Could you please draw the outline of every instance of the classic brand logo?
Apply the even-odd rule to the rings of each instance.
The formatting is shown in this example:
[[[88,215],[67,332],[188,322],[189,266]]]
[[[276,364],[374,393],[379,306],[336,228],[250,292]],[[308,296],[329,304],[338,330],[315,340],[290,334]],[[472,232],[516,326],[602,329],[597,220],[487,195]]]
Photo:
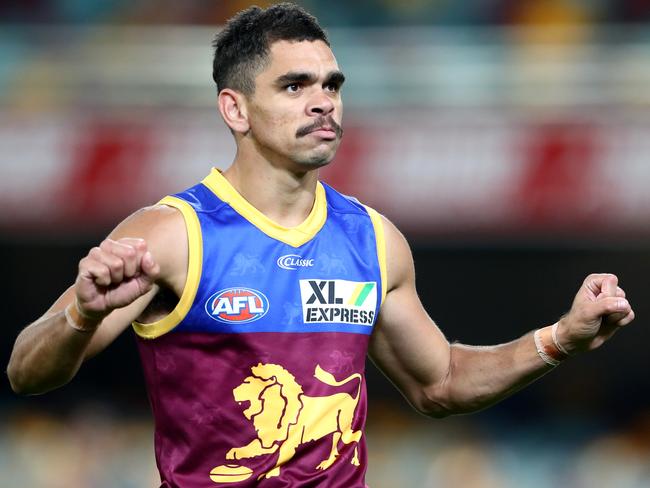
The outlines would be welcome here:
[[[308,323],[342,323],[367,325],[371,326],[374,321],[377,302],[377,289],[376,282],[356,282],[344,280],[300,280],[300,285],[303,314],[303,322]]]
[[[246,323],[255,321],[261,318],[268,312],[269,306],[269,302],[264,294],[256,290],[248,288],[228,288],[215,293],[207,301],[205,307],[206,311],[210,317],[218,321],[226,323]]]
[[[312,267],[314,264],[314,259],[304,259],[299,255],[293,254],[281,256],[277,261],[277,264],[280,268],[288,270],[294,270],[300,267]]]

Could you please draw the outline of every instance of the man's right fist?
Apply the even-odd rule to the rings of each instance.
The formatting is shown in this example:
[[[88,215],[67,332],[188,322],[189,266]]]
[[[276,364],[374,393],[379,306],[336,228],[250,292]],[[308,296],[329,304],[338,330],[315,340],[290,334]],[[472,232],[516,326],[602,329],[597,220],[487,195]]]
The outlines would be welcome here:
[[[106,239],[97,247],[92,248],[87,256],[82,259],[79,264],[79,272],[75,283],[76,299],[79,313],[86,318],[100,321],[114,309],[126,306],[145,294],[151,289],[160,270],[159,266],[154,260],[143,239],[133,238],[123,238],[118,240]]]

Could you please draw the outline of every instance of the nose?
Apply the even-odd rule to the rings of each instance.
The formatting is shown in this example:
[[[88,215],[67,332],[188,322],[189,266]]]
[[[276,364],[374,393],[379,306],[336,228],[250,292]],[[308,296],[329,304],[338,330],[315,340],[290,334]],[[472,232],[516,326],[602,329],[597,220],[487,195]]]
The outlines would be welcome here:
[[[318,94],[313,97],[308,106],[308,114],[312,116],[325,116],[330,114],[334,110],[335,106],[333,101],[329,95],[325,92],[319,91]]]

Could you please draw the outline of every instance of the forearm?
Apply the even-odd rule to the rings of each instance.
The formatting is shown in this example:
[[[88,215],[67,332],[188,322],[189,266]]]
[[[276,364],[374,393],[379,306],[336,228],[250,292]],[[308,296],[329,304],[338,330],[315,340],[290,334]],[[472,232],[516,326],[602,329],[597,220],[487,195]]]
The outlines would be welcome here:
[[[532,331],[524,336],[511,342],[495,346],[470,346],[454,343],[450,348],[450,361],[447,375],[435,384],[425,387],[424,397],[427,404],[424,410],[429,415],[439,417],[454,414],[467,413],[483,409],[507,397],[550,371],[552,367],[541,359],[536,347]]]
[[[84,323],[73,312],[71,317],[73,324],[86,326],[89,331],[81,331],[72,327],[63,310],[44,316],[23,330],[19,335],[14,346],[7,369],[10,382],[14,391],[21,394],[37,394],[46,392],[63,385],[72,379],[81,365],[85,356],[85,352],[93,336],[95,327]]]

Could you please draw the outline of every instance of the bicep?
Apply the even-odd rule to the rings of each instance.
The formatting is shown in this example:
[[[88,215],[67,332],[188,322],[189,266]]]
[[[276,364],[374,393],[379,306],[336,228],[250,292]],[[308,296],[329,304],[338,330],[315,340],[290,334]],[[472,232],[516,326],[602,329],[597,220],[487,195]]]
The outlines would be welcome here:
[[[447,340],[423,307],[417,294],[411,253],[405,239],[390,222],[385,221],[386,246],[388,281],[388,292],[382,306],[371,338],[369,352],[371,359],[417,408],[421,402],[424,387],[443,382],[449,372],[450,358],[450,346]]]

